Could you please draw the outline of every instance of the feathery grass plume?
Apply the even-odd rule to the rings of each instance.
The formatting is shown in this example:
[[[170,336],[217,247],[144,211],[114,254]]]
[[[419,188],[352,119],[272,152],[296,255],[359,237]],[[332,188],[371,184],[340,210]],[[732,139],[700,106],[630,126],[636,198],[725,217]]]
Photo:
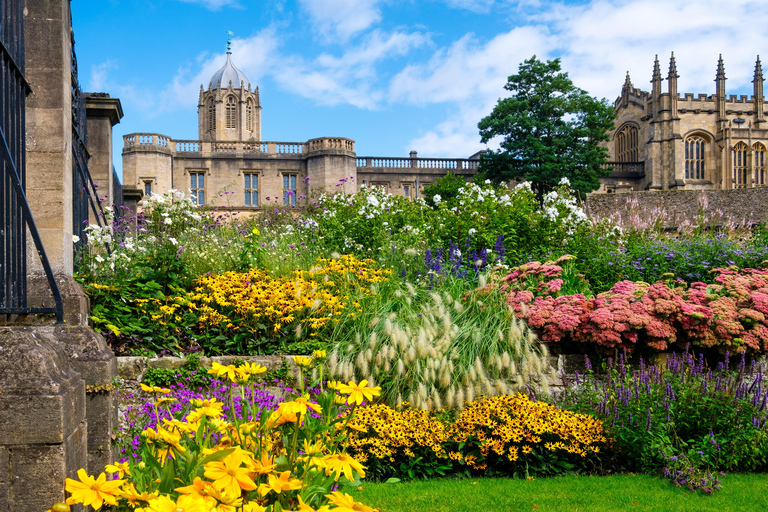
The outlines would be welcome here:
[[[396,408],[398,409],[402,408],[403,404],[402,394],[398,393],[396,401]]]
[[[539,381],[539,385],[541,389],[541,390],[544,394],[548,394],[549,392],[549,381],[547,377],[543,375],[542,375]]]
[[[446,372],[445,369],[441,374],[440,376],[439,383],[441,387],[445,389],[449,387],[451,382],[450,375],[447,370]]]
[[[381,367],[383,363],[383,360],[381,352],[380,352],[376,354],[375,359],[375,363],[377,367]]]
[[[443,404],[439,394],[437,390],[433,390],[433,392],[431,396],[432,404],[432,408],[435,410],[442,410],[443,408]]]
[[[465,400],[470,403],[474,401],[475,396],[474,385],[470,385],[466,387],[465,394]]]
[[[481,274],[478,278],[478,287],[481,288],[485,288],[487,284],[487,279],[485,274]]]
[[[403,359],[398,359],[397,364],[397,372],[398,376],[403,376],[405,373],[405,365],[403,361]]]
[[[453,409],[455,404],[455,396],[456,398],[455,392],[453,386],[452,386],[448,388],[448,389],[445,396],[445,407],[449,409]]]
[[[363,369],[367,367],[365,356],[364,352],[358,352],[356,359],[356,366],[358,370],[363,371]]]
[[[374,331],[375,332],[372,332],[370,337],[369,340],[369,348],[374,351],[376,347],[378,342],[378,333]]]
[[[338,353],[336,350],[332,351],[330,356],[328,362],[329,367],[333,369],[337,367],[339,362],[338,359]]]
[[[426,386],[423,382],[418,384],[418,394],[419,398],[423,401],[426,401],[428,395]]]
[[[368,362],[371,362],[373,358],[373,352],[370,347],[364,352],[365,356],[365,360]]]
[[[388,358],[390,360],[394,359],[396,355],[396,351],[394,346],[390,345],[389,347]]]
[[[509,375],[510,377],[518,375],[517,374],[517,367],[515,361],[512,361],[509,366]]]
[[[463,389],[459,388],[455,395],[455,398],[454,403],[457,409],[461,410],[464,407],[466,400]]]
[[[394,294],[396,298],[401,298],[403,294],[402,293],[400,290],[395,290]]]
[[[301,339],[302,334],[303,330],[302,323],[298,323],[295,330],[295,337],[297,340]]]
[[[408,292],[411,296],[416,296],[417,294],[416,288],[410,283],[406,283],[405,285]]]
[[[331,258],[337,260],[341,258],[341,254],[335,251],[331,253]]]
[[[369,329],[370,327],[371,329],[377,325],[379,323],[380,319],[379,317],[375,317],[370,321],[369,325]]]
[[[384,332],[387,336],[391,336],[393,331],[393,329],[392,322],[390,318],[386,318],[384,322]]]
[[[465,307],[458,301],[455,301],[453,305],[454,311],[459,314],[463,313],[465,311]]]
[[[502,354],[501,359],[501,364],[503,368],[509,368],[512,362],[508,351],[505,350]]]
[[[310,309],[312,313],[313,312],[317,311],[322,304],[322,301],[319,299],[314,299],[312,305]]]
[[[417,249],[413,248],[407,248],[406,250],[405,248],[404,254],[407,256],[411,256],[411,257],[420,255],[419,254],[419,252]]]
[[[383,369],[384,373],[389,373],[391,370],[390,360],[385,358],[384,361],[384,365]]]
[[[474,366],[470,366],[468,371],[469,379],[472,383],[476,381],[478,377],[476,369]]]

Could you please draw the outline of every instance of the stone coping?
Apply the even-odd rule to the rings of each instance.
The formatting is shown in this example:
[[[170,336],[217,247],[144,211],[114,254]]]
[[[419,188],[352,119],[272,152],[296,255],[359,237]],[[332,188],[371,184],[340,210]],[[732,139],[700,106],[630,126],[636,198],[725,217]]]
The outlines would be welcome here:
[[[148,358],[135,356],[117,356],[118,375],[120,379],[141,381],[148,368],[158,369],[180,370],[186,362],[186,358],[165,356]],[[213,362],[225,365],[233,364],[237,360],[243,361],[253,364],[259,364],[266,367],[268,371],[277,369],[286,361],[290,366],[295,366],[291,355],[262,355],[258,356],[224,356],[200,357],[200,366],[204,368],[210,368]]]

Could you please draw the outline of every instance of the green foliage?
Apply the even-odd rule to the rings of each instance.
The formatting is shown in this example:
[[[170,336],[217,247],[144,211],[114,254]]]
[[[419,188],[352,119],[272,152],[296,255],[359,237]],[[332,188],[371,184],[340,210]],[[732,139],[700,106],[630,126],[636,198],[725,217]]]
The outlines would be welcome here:
[[[434,206],[439,206],[433,200],[434,196],[438,195],[443,202],[450,208],[456,205],[459,193],[459,189],[466,185],[466,181],[450,172],[445,175],[423,189],[422,196],[425,202],[429,205]]]
[[[613,107],[605,100],[600,101],[575,86],[566,73],[561,72],[560,59],[542,62],[534,56],[519,65],[518,74],[509,77],[505,89],[513,93],[512,97],[500,99],[490,115],[482,119],[478,125],[482,142],[486,143],[497,137],[503,137],[499,150],[486,153],[482,156],[480,169],[492,180],[499,183],[511,180],[529,180],[540,199],[564,177],[568,178],[576,190],[583,194],[599,188],[599,176],[608,175],[610,171],[602,167],[608,157],[608,150],[599,143],[609,140],[606,132],[613,128]]]
[[[144,374],[143,379],[144,383],[151,386],[168,387],[183,380],[189,387],[193,388],[206,386],[207,382],[207,373],[205,369],[200,366],[200,354],[190,354],[186,356],[186,360],[180,369],[148,368]]]

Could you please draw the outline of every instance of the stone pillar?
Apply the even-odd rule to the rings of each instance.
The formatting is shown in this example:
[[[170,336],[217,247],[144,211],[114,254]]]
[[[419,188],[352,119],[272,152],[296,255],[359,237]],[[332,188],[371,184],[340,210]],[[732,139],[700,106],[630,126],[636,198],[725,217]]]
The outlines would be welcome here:
[[[119,123],[123,115],[121,104],[119,98],[110,98],[109,94],[103,93],[85,93],[87,124],[87,148],[90,155],[88,166],[92,178],[97,187],[98,197],[104,199],[103,204],[111,206],[114,202],[113,192],[114,188],[114,176],[112,170],[113,159],[112,128]]]
[[[27,179],[26,195],[30,200],[30,207],[54,273],[72,276],[73,270],[72,149],[71,71],[70,52],[69,0],[26,0],[25,45],[26,77],[33,89],[26,102]],[[42,266],[37,258],[32,239],[27,237],[28,269],[42,273]]]
[[[49,509],[52,504],[65,499],[64,478],[76,478],[77,470],[86,466],[86,428],[85,381],[73,370],[51,327],[0,327],[0,391],[0,498],[0,511],[37,512]]]
[[[65,498],[64,479],[75,476],[78,469],[85,468],[91,473],[102,472],[104,464],[113,462],[111,440],[116,422],[116,394],[112,386],[116,373],[116,359],[102,337],[87,326],[88,298],[73,278],[73,231],[71,69],[70,0],[27,0],[24,20],[26,76],[32,87],[26,108],[27,174],[26,194],[64,302],[65,325],[41,325],[51,320],[37,317],[30,326],[0,327],[0,512],[38,512]],[[28,306],[33,307],[48,303],[52,296],[34,248],[29,248]],[[101,141],[110,147],[112,141]]]
[[[307,166],[307,172],[313,186],[319,187],[330,193],[338,192],[340,191],[349,194],[357,192],[357,179],[356,156],[353,147],[354,141],[342,138],[321,138],[308,141]]]

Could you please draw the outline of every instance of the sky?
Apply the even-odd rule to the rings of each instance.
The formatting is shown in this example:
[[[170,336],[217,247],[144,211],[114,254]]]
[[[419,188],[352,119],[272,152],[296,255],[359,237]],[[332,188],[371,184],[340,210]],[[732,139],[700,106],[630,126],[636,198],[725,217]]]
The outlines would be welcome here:
[[[764,0],[594,0],[590,1],[514,0],[75,0],[71,2],[81,88],[86,92],[105,92],[120,99],[125,116],[114,130],[115,167],[121,172],[122,135],[137,132],[159,133],[178,140],[197,140],[197,106],[199,90],[225,62],[227,34],[232,31],[232,60],[261,92],[263,141],[300,142],[325,135],[353,138],[357,156],[405,157],[413,149],[422,157],[467,157],[483,148],[476,125],[508,92],[503,88],[509,76],[516,73],[521,62],[535,54],[540,60],[558,58],[574,83],[594,96],[614,102],[629,71],[634,86],[649,91],[655,54],[659,56],[663,77],[667,76],[670,52],[676,56],[679,92],[712,94],[718,55],[724,56],[728,94],[751,94],[756,56],[762,52],[768,61],[768,32],[758,20],[768,19],[768,3]]]

